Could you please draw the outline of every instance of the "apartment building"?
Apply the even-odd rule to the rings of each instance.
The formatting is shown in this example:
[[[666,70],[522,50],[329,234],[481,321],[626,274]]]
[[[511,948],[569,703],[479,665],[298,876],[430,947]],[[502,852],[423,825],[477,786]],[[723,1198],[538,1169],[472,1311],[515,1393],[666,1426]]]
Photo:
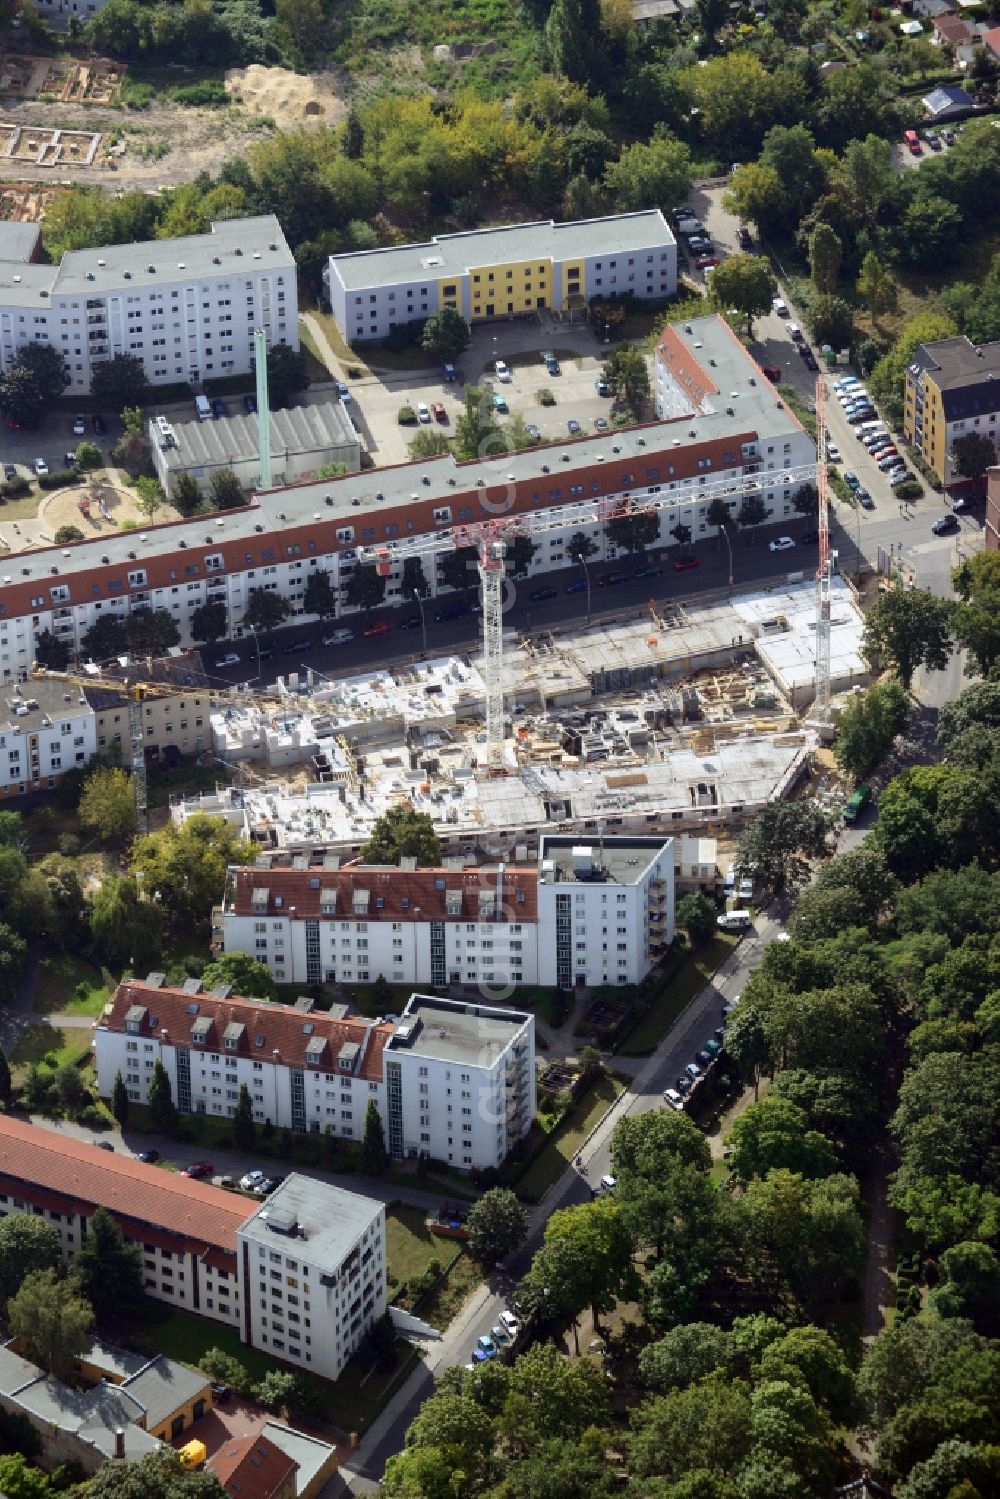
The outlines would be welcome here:
[[[332,255],[325,273],[331,309],[346,339],[351,343],[385,337],[400,325],[424,319],[448,306],[470,322],[535,314],[544,309],[563,311],[586,306],[593,297],[629,295],[642,300],[665,299],[677,290],[677,243],[659,208],[585,220],[531,222],[436,236],[428,242]]]
[[[973,431],[997,445],[1000,438],[1000,340],[977,347],[963,334],[917,346],[905,376],[903,430],[905,438],[933,470],[942,484],[950,488],[971,482],[957,473],[952,460],[954,442]]]
[[[77,687],[64,682],[34,681],[19,686],[7,681],[0,690],[0,799],[52,789],[67,770],[85,768],[96,752],[96,729],[94,712],[84,693]]]
[[[141,1247],[147,1294],[176,1308],[233,1327],[245,1344],[334,1380],[351,1353],[387,1305],[384,1205],[326,1183],[294,1174],[258,1206],[246,1198],[117,1153],[96,1152],[91,1144],[7,1116],[0,1118],[0,1217],[13,1212],[31,1212],[56,1226],[67,1262],[80,1247],[93,1211],[101,1205],[115,1216],[127,1239]],[[145,1366],[150,1431],[167,1438],[153,1409],[165,1408],[156,1370]]]
[[[308,985],[375,981],[380,975],[396,984],[476,986],[499,993],[526,985],[638,983],[673,937],[674,883],[673,839],[605,837],[598,845],[574,839],[542,836],[536,865],[433,869],[369,867],[327,860],[329,867],[233,867],[229,871],[223,904],[215,919],[216,949],[245,952],[266,964],[277,982]],[[572,910],[575,941],[565,949],[557,939],[566,910]]]
[[[386,1313],[387,1299],[385,1204],[299,1174],[288,1177],[241,1226],[237,1234],[242,1280],[247,1292],[248,1342],[285,1361],[335,1379],[374,1323]]]
[[[368,1101],[374,1100],[385,1121],[394,1109],[401,1125],[389,1148],[394,1155],[416,1154],[422,1143],[418,1051],[401,1051],[389,1085],[384,1056],[397,1032],[393,1023],[318,1011],[307,998],[292,1006],[256,1002],[227,994],[224,987],[204,995],[198,980],[188,980],[181,989],[168,987],[160,974],[122,983],[98,1020],[93,1039],[99,1091],[108,1097],[120,1070],[132,1101],[145,1103],[155,1062],[161,1061],[170,1078],[173,1098],[182,1113],[234,1117],[241,1083],[250,1091],[255,1121],[306,1133],[332,1133],[344,1139],[362,1140]],[[462,1084],[471,1094],[470,1129],[456,1127],[450,1145],[435,1137],[443,1158],[462,1170],[498,1166],[517,1137],[479,1129],[480,1109],[491,1109],[501,1083],[502,1049],[490,1048],[466,1066]],[[454,1005],[456,1024],[470,1026],[480,1013],[511,1036],[534,1068],[533,1017],[513,1011],[461,1003]],[[419,996],[413,996],[398,1024],[409,1034],[420,1032]],[[397,1078],[403,1099],[403,1115],[398,1114]]]
[[[206,380],[249,373],[253,366],[253,332],[262,327],[271,342],[298,348],[296,267],[278,221],[273,215],[214,222],[206,234],[65,252],[58,266],[39,264],[25,258],[23,244],[0,233],[0,366],[4,371],[22,346],[36,341],[60,349],[70,376],[67,393],[88,392],[95,366],[118,353],[139,356],[153,387],[185,381],[199,386]]]
[[[77,653],[88,629],[101,617],[126,618],[135,607],[163,608],[176,620],[182,644],[190,646],[192,614],[207,601],[225,605],[230,639],[246,635],[243,619],[249,594],[260,588],[281,594],[295,618],[305,618],[304,592],[310,570],[325,570],[338,597],[336,618],[355,621],[358,611],[346,602],[346,585],[371,548],[413,537],[439,537],[440,550],[423,558],[431,598],[449,589],[434,563],[452,550],[462,527],[478,521],[544,515],[553,526],[540,534],[528,571],[532,578],[568,564],[568,539],[581,531],[594,544],[593,565],[618,556],[606,524],[618,511],[650,496],[658,499],[659,533],[651,549],[676,547],[678,525],[689,526],[694,539],[716,532],[708,519],[713,482],[735,483],[738,510],[741,480],[750,478],[768,510],[766,525],[783,525],[791,515],[795,484],[786,470],[815,463],[815,445],[720,319],[708,317],[672,329],[693,369],[704,361],[716,388],[658,422],[461,464],[449,455],[259,493],[245,508],[7,557],[0,606],[0,678],[16,677],[29,669],[38,633],[48,628]],[[386,605],[413,607],[403,590],[403,559],[386,557]]]

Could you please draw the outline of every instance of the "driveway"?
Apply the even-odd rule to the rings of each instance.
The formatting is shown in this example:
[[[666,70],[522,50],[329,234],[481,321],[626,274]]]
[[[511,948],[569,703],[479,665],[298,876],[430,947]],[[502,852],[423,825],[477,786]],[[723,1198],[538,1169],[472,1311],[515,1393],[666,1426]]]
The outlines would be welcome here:
[[[201,1441],[206,1447],[208,1457],[212,1457],[224,1443],[233,1438],[257,1435],[271,1415],[256,1402],[234,1394],[226,1401],[213,1405],[213,1409],[190,1427],[186,1428],[171,1444],[179,1451],[188,1442],[195,1439]]]

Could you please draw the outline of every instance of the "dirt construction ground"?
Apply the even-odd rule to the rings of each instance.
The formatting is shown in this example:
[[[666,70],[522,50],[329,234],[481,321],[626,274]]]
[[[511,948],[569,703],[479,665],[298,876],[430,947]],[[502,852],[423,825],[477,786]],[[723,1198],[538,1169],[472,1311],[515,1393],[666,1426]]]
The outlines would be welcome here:
[[[336,123],[346,115],[347,107],[340,91],[340,78],[330,71],[304,76],[283,69],[255,64],[243,69],[229,69],[225,76],[225,87],[230,94],[237,96],[247,113],[269,116],[283,129],[307,123]]]

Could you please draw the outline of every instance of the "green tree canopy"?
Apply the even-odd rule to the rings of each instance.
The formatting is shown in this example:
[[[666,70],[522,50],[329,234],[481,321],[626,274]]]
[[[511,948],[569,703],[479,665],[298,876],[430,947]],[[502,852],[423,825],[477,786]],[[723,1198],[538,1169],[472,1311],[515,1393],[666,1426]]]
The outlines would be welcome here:
[[[380,816],[373,825],[370,838],[361,851],[363,863],[398,865],[404,857],[415,857],[419,867],[438,867],[441,861],[441,847],[429,814],[416,812],[411,808],[396,805]]]
[[[281,409],[294,405],[296,397],[309,388],[311,382],[303,354],[287,345],[273,342],[267,349],[268,397],[271,409]]]
[[[155,897],[168,922],[189,927],[207,921],[225,883],[228,866],[248,862],[252,849],[225,820],[198,814],[179,826],[172,824],[135,842],[132,849],[131,866],[133,873],[141,875],[145,892],[155,892]]]
[[[142,1255],[138,1245],[127,1242],[117,1221],[105,1208],[98,1207],[90,1217],[81,1245],[73,1259],[71,1279],[79,1295],[90,1304],[98,1324],[104,1326],[111,1322],[126,1323],[144,1303]]]
[[[134,830],[136,822],[135,801],[131,775],[123,769],[98,767],[89,773],[84,783],[79,805],[79,819],[83,826],[93,828],[101,842],[118,842]]]
[[[229,985],[233,994],[247,997],[275,1000],[278,996],[277,987],[266,965],[243,951],[229,951],[220,954],[207,965],[202,974],[202,983],[206,993],[219,983]]]
[[[77,1294],[72,1283],[60,1279],[56,1270],[49,1268],[29,1271],[8,1303],[8,1320],[12,1333],[23,1341],[25,1355],[57,1378],[65,1378],[79,1354],[89,1345],[94,1313],[89,1303]]]
[[[5,1305],[20,1287],[26,1275],[36,1270],[57,1269],[61,1260],[61,1247],[58,1232],[54,1225],[28,1213],[15,1211],[0,1219],[0,1304]]]
[[[909,714],[909,702],[905,690],[897,681],[874,684],[867,692],[852,695],[842,709],[837,720],[837,738],[833,751],[841,767],[858,781],[883,760],[897,738],[905,729]]]
[[[444,306],[427,319],[421,337],[421,347],[427,354],[444,361],[450,361],[456,358],[468,347],[471,335],[469,327],[462,315],[454,307]]]
[[[770,311],[775,290],[775,283],[768,260],[764,257],[738,254],[726,258],[714,271],[711,284],[711,300],[721,310],[733,309],[745,319],[747,336],[753,337],[753,319]]]
[[[505,1258],[523,1242],[526,1232],[526,1215],[515,1194],[508,1188],[491,1188],[470,1207],[466,1222],[470,1252],[485,1264],[494,1264]]]
[[[62,354],[54,345],[33,342],[23,345],[7,363],[6,372],[0,375],[0,408],[8,417],[33,425],[53,403],[60,398],[71,379]]]
[[[127,353],[118,353],[94,365],[91,381],[91,394],[98,405],[108,407],[117,413],[126,407],[147,406],[151,392],[142,357]]]

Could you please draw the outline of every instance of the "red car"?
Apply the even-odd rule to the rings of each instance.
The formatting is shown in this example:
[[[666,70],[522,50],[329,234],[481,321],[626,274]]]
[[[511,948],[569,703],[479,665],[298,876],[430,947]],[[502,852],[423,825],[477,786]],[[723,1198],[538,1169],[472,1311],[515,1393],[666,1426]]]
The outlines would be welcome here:
[[[364,627],[362,633],[364,637],[380,637],[388,634],[390,628],[389,623],[385,620],[377,620]]]
[[[211,1162],[203,1161],[198,1161],[193,1163],[183,1170],[180,1174],[195,1179],[213,1175],[214,1167]]]
[[[439,402],[433,404],[431,409],[434,417],[439,423],[447,424],[448,420],[448,414],[443,404]]]
[[[762,372],[769,381],[773,383],[777,383],[781,381],[782,377],[782,373],[780,369],[774,367],[762,366]]]
[[[674,560],[672,564],[673,570],[679,572],[692,569],[699,566],[699,558],[693,557],[681,558]]]
[[[696,258],[695,265],[697,269],[704,269],[717,267],[721,263],[718,257],[711,255],[704,255]]]

